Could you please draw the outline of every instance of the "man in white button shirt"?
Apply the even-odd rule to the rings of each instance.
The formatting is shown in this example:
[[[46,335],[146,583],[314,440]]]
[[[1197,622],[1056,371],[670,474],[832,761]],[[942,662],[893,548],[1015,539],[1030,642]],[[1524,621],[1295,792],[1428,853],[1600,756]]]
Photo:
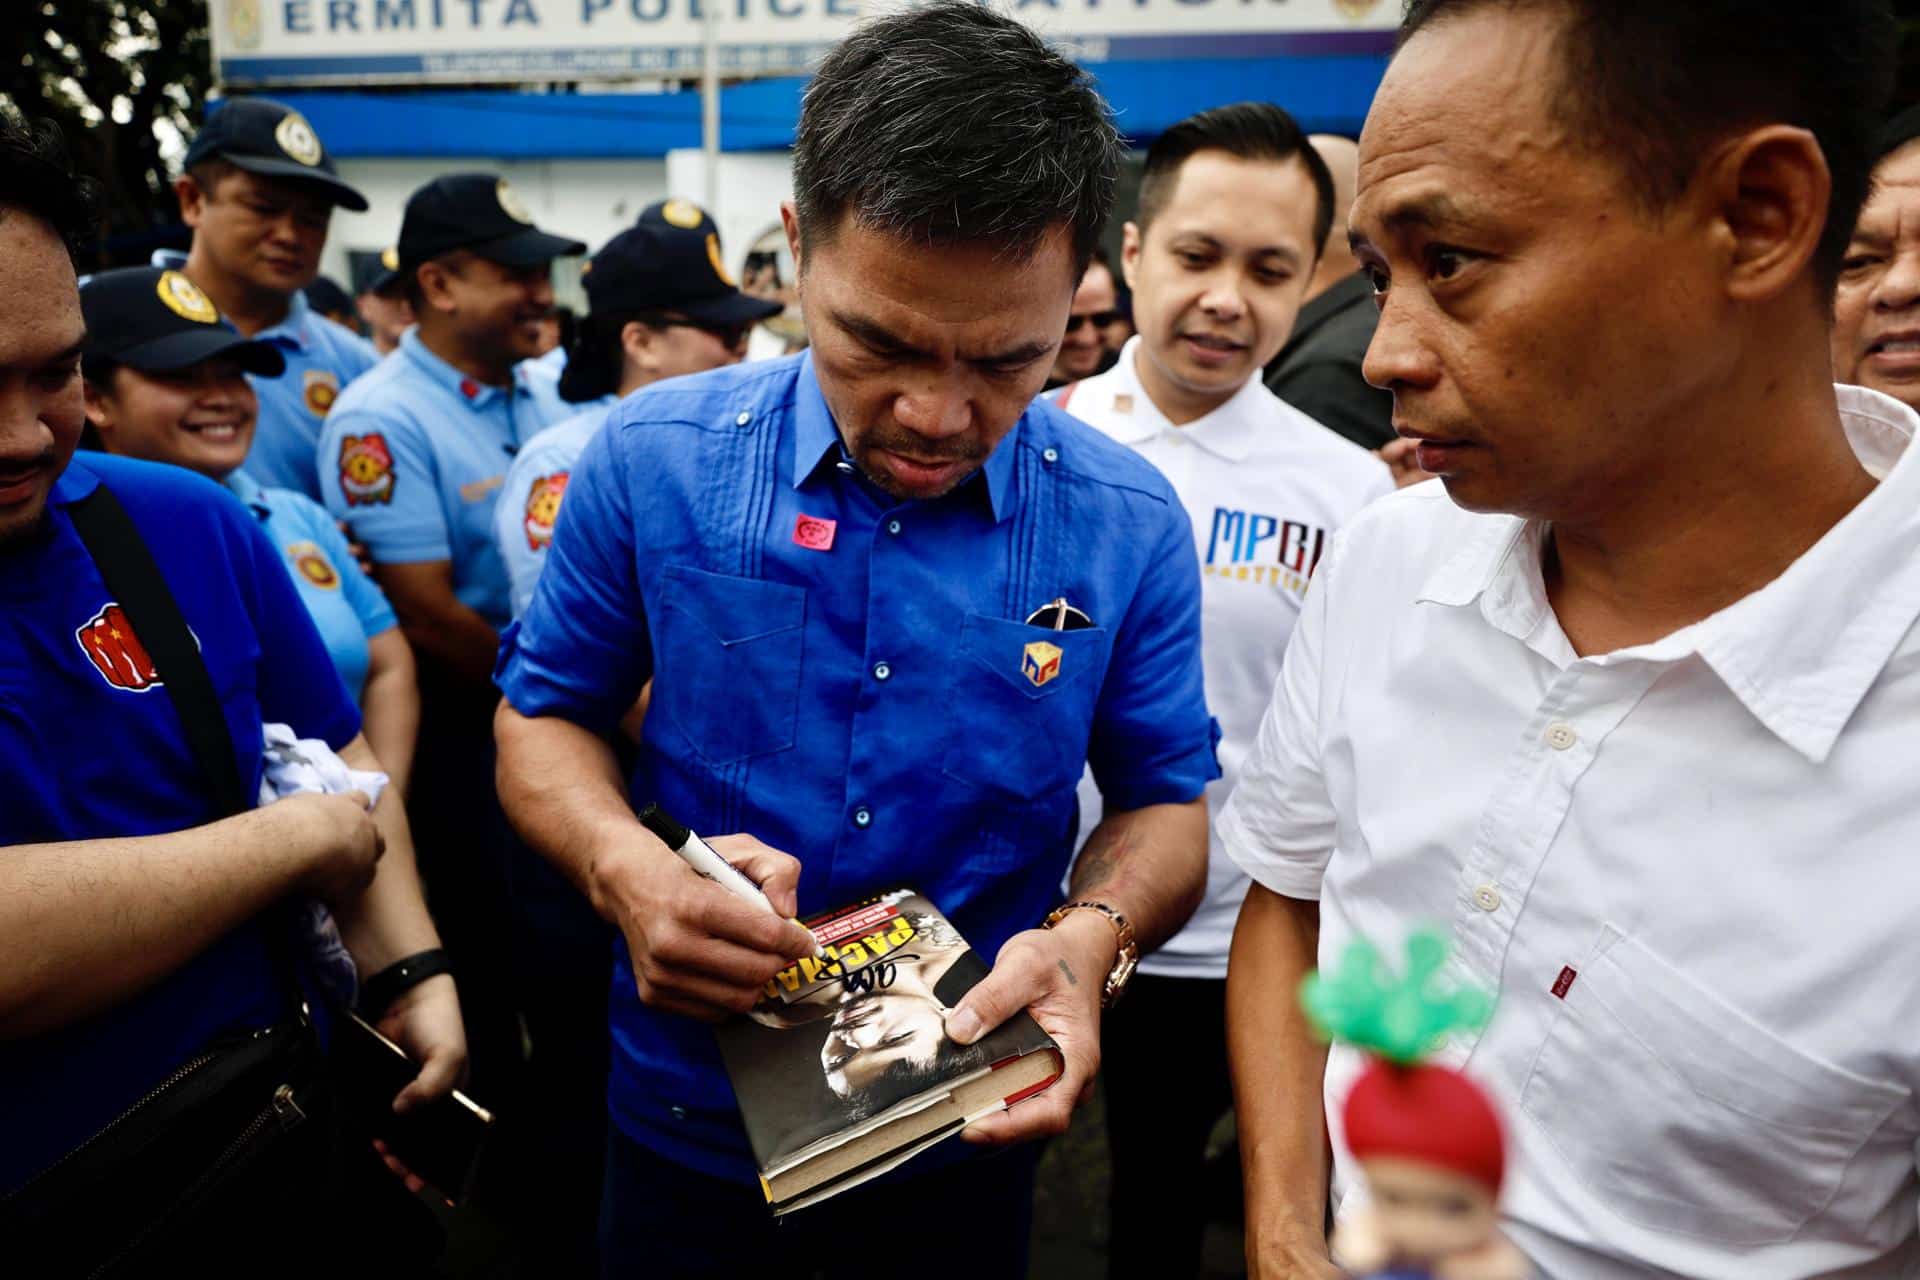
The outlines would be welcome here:
[[[1357,1073],[1353,1054],[1314,1046],[1291,998],[1301,973],[1360,935],[1393,949],[1416,923],[1451,930],[1452,978],[1498,991],[1494,1022],[1443,1051],[1503,1100],[1512,1136],[1504,1226],[1546,1277],[1886,1277],[1919,1275],[1920,934],[1914,923],[1920,825],[1913,770],[1920,744],[1920,460],[1908,446],[1920,418],[1895,400],[1830,383],[1827,305],[1866,181],[1893,30],[1878,0],[1791,6],[1756,0],[1417,0],[1365,128],[1352,230],[1384,308],[1365,374],[1396,394],[1396,425],[1440,478],[1377,502],[1343,531],[1320,565],[1255,750],[1218,825],[1228,852],[1256,878],[1236,930],[1227,999],[1256,1276],[1325,1276],[1323,1114],[1335,1120],[1335,1201],[1354,1189],[1334,1107]]]
[[[1058,391],[1055,402],[1144,456],[1166,475],[1186,506],[1203,572],[1203,654],[1208,702],[1219,721],[1221,777],[1207,787],[1209,810],[1217,813],[1251,747],[1312,573],[1332,531],[1394,485],[1385,463],[1274,396],[1259,375],[1291,333],[1333,214],[1333,182],[1322,159],[1287,113],[1269,103],[1241,103],[1201,113],[1169,128],[1147,153],[1136,220],[1125,225],[1122,263],[1139,329],[1112,370]],[[1103,1032],[1108,1129],[1113,1160],[1109,1276],[1161,1279],[1199,1274],[1207,1201],[1202,1160],[1210,1131],[1232,1102],[1223,1044],[1228,947],[1249,879],[1214,842],[1205,900],[1180,933],[1142,961],[1125,1001],[1112,1011]],[[1101,818],[1100,796],[1089,775],[1081,784],[1082,829]],[[1178,1085],[1169,1089],[1166,1053],[1174,1045],[1183,1053]]]

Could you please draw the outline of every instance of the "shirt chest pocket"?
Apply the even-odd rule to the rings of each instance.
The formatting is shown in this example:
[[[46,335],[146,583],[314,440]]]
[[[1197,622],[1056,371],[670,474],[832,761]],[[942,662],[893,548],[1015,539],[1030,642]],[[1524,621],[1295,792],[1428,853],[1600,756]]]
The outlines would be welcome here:
[[[973,785],[1029,800],[1073,789],[1084,766],[1094,704],[1104,679],[1111,634],[1103,628],[1055,631],[978,614],[969,614],[963,624],[952,696],[966,728],[952,735],[942,766],[945,774]]]
[[[1608,925],[1596,953],[1584,962],[1522,1091],[1521,1103],[1588,1188],[1619,1216],[1645,1227],[1729,1245],[1759,1246],[1793,1239],[1817,1212],[1866,1220],[1873,1208],[1853,1213],[1832,1201],[1849,1170],[1875,1207],[1911,1172],[1911,1145],[1876,1138],[1876,1133],[1909,1094],[1897,1085],[1864,1077],[1799,1051],[1698,986],[1642,945]]]
[[[803,650],[806,591],[791,585],[722,575],[682,566],[664,569],[655,701],[696,753],[712,765],[725,765],[754,756],[791,749],[795,742]]]

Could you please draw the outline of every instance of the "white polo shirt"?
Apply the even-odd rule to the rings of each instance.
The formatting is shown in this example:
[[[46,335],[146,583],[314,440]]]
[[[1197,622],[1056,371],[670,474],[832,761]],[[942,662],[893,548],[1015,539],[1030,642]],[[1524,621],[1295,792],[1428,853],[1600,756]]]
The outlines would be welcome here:
[[[1321,901],[1323,965],[1359,934],[1396,954],[1407,931],[1424,922],[1450,928],[1455,976],[1500,993],[1492,1026],[1443,1052],[1502,1099],[1513,1140],[1504,1203],[1511,1234],[1548,1278],[1679,1276],[1703,1279],[1920,1275],[1915,1166],[1920,1123],[1920,635],[1920,452],[1907,450],[1920,418],[1894,399],[1841,387],[1840,406],[1855,453],[1884,483],[1775,581],[1715,615],[1654,643],[1583,659],[1572,652],[1543,591],[1540,524],[1460,510],[1431,482],[1375,505],[1343,533],[1321,566],[1252,759],[1218,826],[1231,856],[1277,894]],[[1353,1052],[1335,1048],[1325,1081],[1343,1191],[1352,1171],[1338,1133],[1339,1105],[1359,1068]]]
[[[1374,455],[1340,437],[1272,394],[1256,375],[1220,408],[1181,427],[1170,423],[1140,386],[1136,370],[1139,340],[1130,340],[1115,366],[1106,373],[1060,389],[1054,397],[1066,410],[1143,455],[1169,479],[1187,509],[1202,567],[1204,676],[1208,703],[1223,732],[1217,753],[1223,776],[1207,787],[1209,814],[1216,813],[1236,782],[1269,698],[1309,580],[1331,534],[1369,501],[1394,490],[1390,471]],[[1181,932],[1142,961],[1141,971],[1168,976],[1224,979],[1232,932],[1249,880],[1211,838],[1206,898]],[[1080,782],[1082,842],[1102,815],[1101,798],[1089,771]]]

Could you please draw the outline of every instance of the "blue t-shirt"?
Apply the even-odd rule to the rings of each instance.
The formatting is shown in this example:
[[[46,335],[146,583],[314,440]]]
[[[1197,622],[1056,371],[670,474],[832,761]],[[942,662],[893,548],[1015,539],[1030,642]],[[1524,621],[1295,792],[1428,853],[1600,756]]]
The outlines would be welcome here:
[[[321,495],[316,457],[321,427],[342,391],[381,358],[367,339],[312,311],[303,292],[291,294],[288,313],[281,322],[253,336],[276,346],[286,359],[286,371],[278,377],[248,376],[259,400],[258,426],[243,470],[263,486],[292,490],[318,502]]]
[[[361,569],[332,516],[314,500],[286,489],[264,488],[238,470],[227,477],[226,486],[254,513],[279,551],[350,697],[360,703],[370,662],[369,641],[398,623],[382,591]]]
[[[452,560],[456,596],[498,628],[511,619],[506,576],[493,535],[492,516],[508,466],[518,449],[540,431],[578,410],[559,396],[555,378],[524,363],[515,368],[512,389],[481,385],[430,351],[411,328],[393,354],[342,394],[321,432],[322,488],[327,509],[347,522],[377,563],[404,563]]]
[[[255,518],[221,486],[181,468],[83,453],[55,484],[42,532],[0,553],[0,741],[0,858],[11,845],[168,833],[211,821],[215,804],[166,691],[152,680],[150,661],[73,529],[66,508],[105,481],[139,527],[202,652],[215,691],[221,700],[250,796],[259,786],[263,721],[285,722],[338,748],[354,739],[361,725],[276,550]],[[0,1041],[0,1195],[24,1181],[125,1109],[170,1071],[224,1031],[269,1025],[284,1004],[258,922],[237,928],[155,985],[79,1023],[26,1039]]]
[[[650,677],[657,677],[630,790],[635,805],[652,800],[703,835],[749,832],[802,860],[799,907],[805,915],[902,883],[926,893],[984,957],[1055,906],[1077,830],[1076,781],[1089,760],[1112,810],[1193,800],[1218,773],[1201,672],[1199,574],[1186,513],[1165,479],[1137,455],[1044,403],[1033,404],[976,475],[937,501],[898,501],[852,472],[807,355],[650,385],[616,407],[570,474],[563,518],[528,611],[504,636],[496,680],[521,714],[560,716],[601,733],[611,729]],[[616,944],[612,987],[610,1113],[625,1134],[683,1164],[746,1183],[755,1171],[709,1027],[640,1005],[624,943]],[[1030,611],[1063,595],[1096,625],[1063,633],[1025,624]]]
[[[520,617],[530,601],[549,548],[571,469],[592,437],[607,420],[611,397],[540,433],[518,455],[509,467],[495,514],[495,536],[508,579],[512,614]]]

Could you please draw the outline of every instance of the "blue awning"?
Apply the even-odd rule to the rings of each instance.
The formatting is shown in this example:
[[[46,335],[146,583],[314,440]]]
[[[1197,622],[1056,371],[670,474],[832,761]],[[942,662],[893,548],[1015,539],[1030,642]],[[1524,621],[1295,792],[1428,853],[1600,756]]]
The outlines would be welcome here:
[[[504,91],[383,91],[273,93],[308,117],[334,156],[359,158],[428,156],[506,159],[659,157],[671,150],[701,146],[701,107],[698,92],[646,94],[521,93]],[[1200,110],[1236,101],[1268,99],[1289,110],[1307,131],[1357,134],[1389,58],[1384,48],[1377,52],[1346,52],[1290,56],[1119,60],[1089,65],[1127,137],[1143,146],[1172,124]],[[791,146],[805,77],[751,80],[722,89],[722,147],[729,151],[776,150]]]

